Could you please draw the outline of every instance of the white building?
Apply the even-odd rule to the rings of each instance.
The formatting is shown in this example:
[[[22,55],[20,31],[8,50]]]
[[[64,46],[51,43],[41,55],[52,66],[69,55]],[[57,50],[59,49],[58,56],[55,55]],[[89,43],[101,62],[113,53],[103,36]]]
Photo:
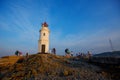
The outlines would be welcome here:
[[[41,53],[48,53],[49,51],[49,36],[50,32],[48,28],[48,25],[45,21],[42,25],[42,27],[40,31],[38,32],[40,32],[40,36],[38,42],[38,52]]]

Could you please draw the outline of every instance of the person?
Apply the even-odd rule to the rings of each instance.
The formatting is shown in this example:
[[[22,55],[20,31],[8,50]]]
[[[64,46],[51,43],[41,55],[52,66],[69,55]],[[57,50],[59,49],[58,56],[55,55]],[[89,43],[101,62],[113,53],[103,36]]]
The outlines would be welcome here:
[[[65,51],[66,56],[69,57],[70,57],[70,52],[68,48],[66,48]]]
[[[22,52],[19,51],[19,56],[22,56]]]
[[[71,51],[71,56],[73,56],[73,51]]]
[[[26,56],[27,58],[29,56],[27,51]]]
[[[28,51],[26,54],[26,60],[29,58]]]
[[[16,56],[17,54],[17,57],[19,53],[18,49],[15,53]]]
[[[90,51],[89,50],[87,56],[88,54],[88,58],[90,58],[92,55]]]
[[[52,50],[53,54],[56,54],[56,49],[54,47]]]
[[[76,53],[76,57],[78,57],[78,53]]]
[[[66,54],[68,54],[68,48],[66,48],[65,51]]]

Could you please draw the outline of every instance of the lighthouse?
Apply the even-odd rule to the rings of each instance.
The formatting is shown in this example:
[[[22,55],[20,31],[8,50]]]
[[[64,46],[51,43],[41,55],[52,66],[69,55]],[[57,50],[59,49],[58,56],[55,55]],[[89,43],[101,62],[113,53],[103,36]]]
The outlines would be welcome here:
[[[42,26],[39,32],[40,34],[40,36],[38,42],[38,52],[41,53],[48,53],[49,51],[49,36],[50,32],[48,28],[48,24],[46,22],[42,23],[41,27]]]

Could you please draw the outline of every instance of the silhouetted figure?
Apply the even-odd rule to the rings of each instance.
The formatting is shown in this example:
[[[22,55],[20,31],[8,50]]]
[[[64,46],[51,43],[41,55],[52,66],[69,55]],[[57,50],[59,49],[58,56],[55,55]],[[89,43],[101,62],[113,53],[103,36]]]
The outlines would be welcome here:
[[[26,61],[29,57],[29,55],[27,51],[26,56]]]
[[[66,54],[70,54],[70,52],[68,48],[66,48],[65,51]]]
[[[74,53],[72,52],[74,51],[71,51],[71,55],[72,57]]]
[[[22,56],[22,52],[19,51],[18,54],[19,52],[19,56]]]
[[[65,52],[67,55],[68,50],[66,47]]]
[[[25,61],[27,62],[29,57],[28,52],[27,52],[25,56]]]
[[[69,59],[70,57],[70,52],[68,48],[66,48],[65,50],[65,54]]]
[[[90,58],[92,55],[90,52],[89,50],[87,56],[88,54],[88,58]]]
[[[19,51],[17,50],[15,53],[15,55],[19,56],[17,55],[19,55]]]
[[[54,54],[56,54],[56,49],[54,47],[52,50],[53,55]]]

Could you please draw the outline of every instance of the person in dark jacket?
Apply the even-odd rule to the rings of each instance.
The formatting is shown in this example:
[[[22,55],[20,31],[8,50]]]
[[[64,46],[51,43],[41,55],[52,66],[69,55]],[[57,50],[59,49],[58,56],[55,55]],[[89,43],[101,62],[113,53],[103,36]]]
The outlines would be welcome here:
[[[53,55],[54,54],[56,54],[56,49],[54,47],[52,50]]]
[[[17,50],[15,53],[15,55],[19,56],[17,55],[19,55],[19,51]]]
[[[70,54],[70,52],[68,48],[66,48],[65,51],[66,54]]]

